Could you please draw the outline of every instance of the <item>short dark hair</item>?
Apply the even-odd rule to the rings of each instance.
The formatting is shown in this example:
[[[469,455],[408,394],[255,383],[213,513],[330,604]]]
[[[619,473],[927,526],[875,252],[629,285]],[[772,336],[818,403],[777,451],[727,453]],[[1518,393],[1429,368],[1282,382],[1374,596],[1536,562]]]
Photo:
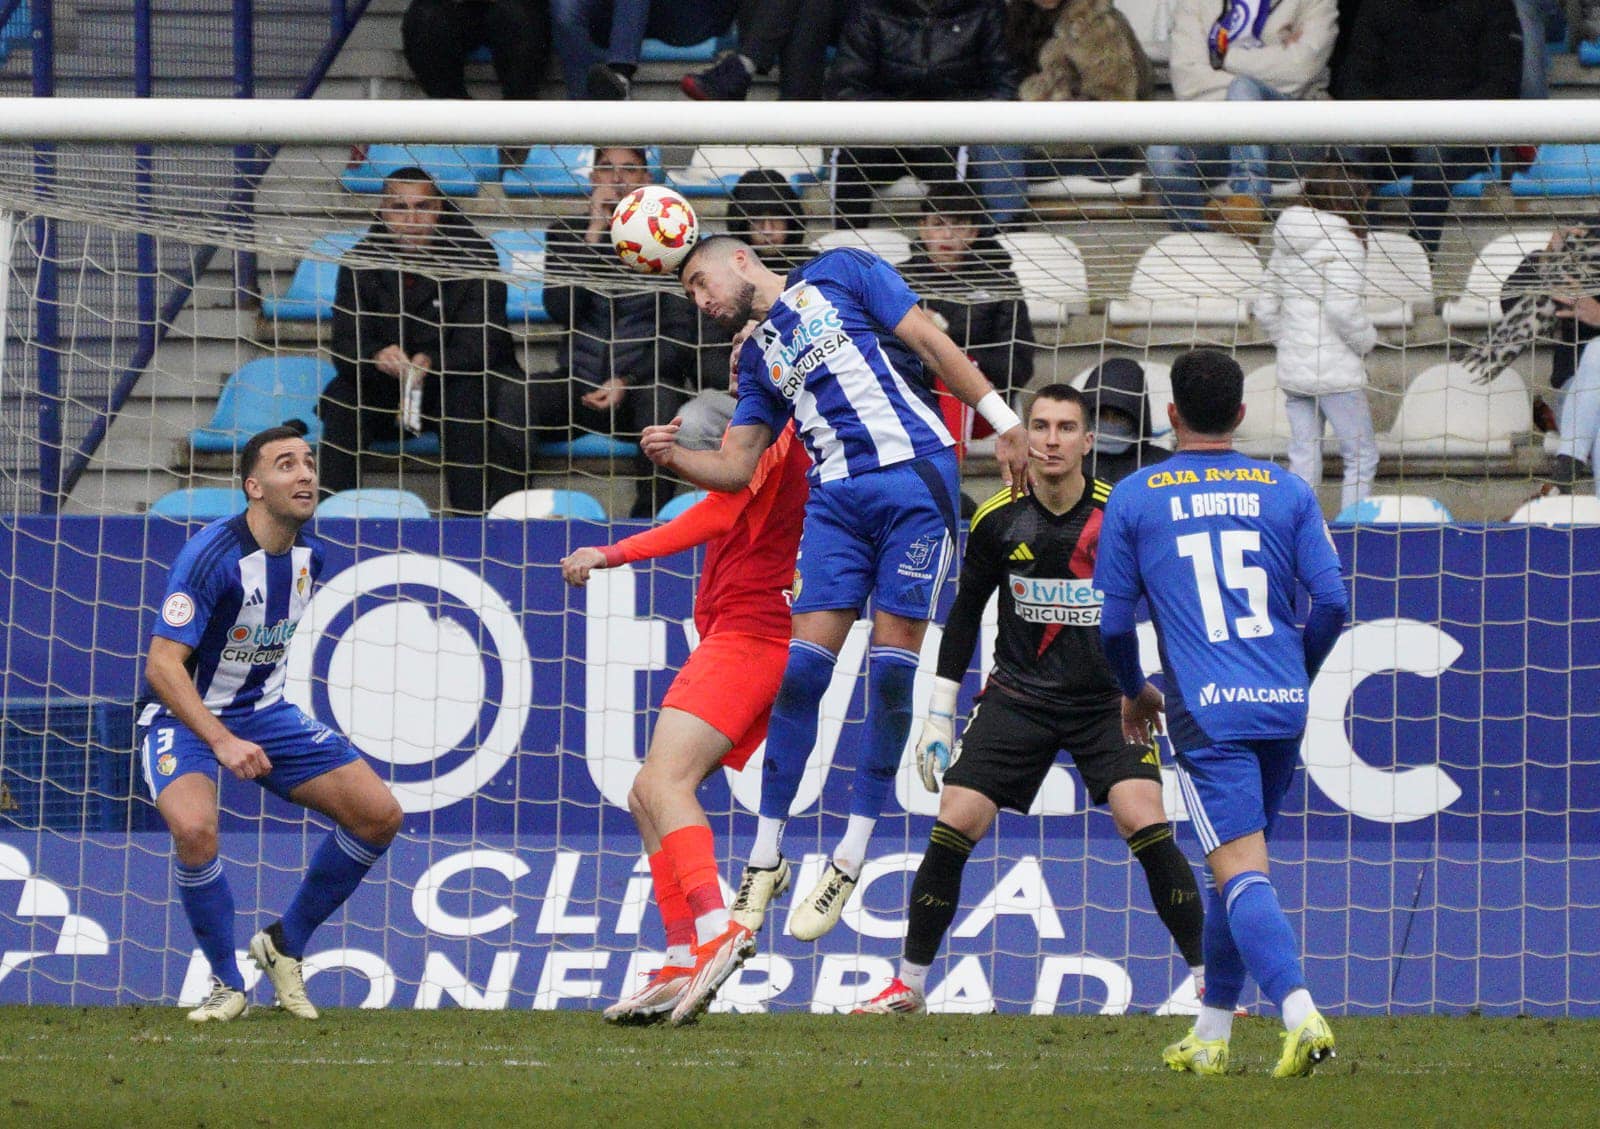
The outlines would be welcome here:
[[[929,186],[919,206],[920,213],[924,215],[936,215],[953,224],[957,223],[968,224],[983,229],[989,220],[982,198],[968,181],[939,181]]]
[[[805,231],[800,198],[786,178],[773,169],[757,168],[742,174],[732,191],[727,210],[727,234],[749,241],[753,222],[764,219],[779,219],[785,224],[785,246],[804,243]]]
[[[264,446],[277,441],[304,437],[308,430],[305,424],[298,420],[293,420],[281,425],[268,428],[252,436],[247,442],[241,454],[239,469],[241,482],[255,474]]]
[[[1042,399],[1077,405],[1086,424],[1091,417],[1087,399],[1080,390],[1067,383],[1052,383],[1036,390],[1029,402],[1025,416],[1031,420],[1033,405]]]
[[[720,247],[726,244],[730,252],[737,247],[750,249],[747,242],[733,235],[719,233],[703,236],[698,239],[679,265],[677,273],[681,281],[686,275],[690,264],[706,247]]]
[[[1180,416],[1189,428],[1201,434],[1220,435],[1231,433],[1234,428],[1243,396],[1244,375],[1238,361],[1218,349],[1200,348],[1183,353],[1174,361],[1171,371],[1173,402]]]
[[[424,169],[413,165],[408,165],[395,169],[384,176],[382,181],[386,184],[394,181],[426,184],[433,189],[436,195],[443,195],[434,177]]]

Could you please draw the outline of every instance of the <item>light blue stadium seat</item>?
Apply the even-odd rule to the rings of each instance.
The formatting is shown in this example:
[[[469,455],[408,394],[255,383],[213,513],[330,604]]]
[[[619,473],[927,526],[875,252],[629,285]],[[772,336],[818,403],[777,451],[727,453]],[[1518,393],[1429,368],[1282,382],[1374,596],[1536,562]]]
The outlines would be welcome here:
[[[505,171],[502,181],[502,189],[506,196],[516,198],[539,196],[587,196],[594,147],[583,145],[533,145],[521,167]],[[651,146],[646,151],[651,183],[662,183],[660,147]]]
[[[1334,524],[1402,525],[1448,525],[1454,520],[1448,509],[1434,498],[1422,495],[1397,494],[1393,495],[1372,495],[1342,510],[1333,520]]]
[[[537,449],[538,455],[545,457],[597,458],[630,458],[639,454],[639,447],[635,442],[595,433],[586,433],[575,440],[540,444]]]
[[[656,516],[657,520],[663,522],[668,521],[678,516],[708,496],[705,490],[696,490],[676,495],[661,507]]]
[[[12,50],[29,43],[32,35],[31,12],[28,0],[22,0],[0,30],[0,65],[4,62]]]
[[[440,436],[434,432],[425,432],[419,435],[396,439],[377,440],[370,444],[369,450],[376,454],[392,456],[408,455],[412,457],[436,459],[441,455],[441,445]]]
[[[1579,62],[1584,67],[1600,66],[1600,40],[1586,40],[1578,43],[1577,54]]]
[[[270,319],[290,321],[325,321],[333,316],[340,260],[367,234],[367,228],[324,235],[312,242],[305,257],[297,264],[288,289],[280,296],[266,296],[262,298],[261,314]]]
[[[307,440],[314,446],[321,438],[322,426],[316,410],[320,395],[337,374],[333,365],[322,358],[310,356],[276,356],[250,361],[235,372],[223,386],[210,423],[190,433],[190,445],[196,452],[227,453],[240,451],[253,434],[297,418],[308,426]]]
[[[247,506],[242,490],[230,487],[193,487],[174,490],[156,500],[149,508],[148,514],[180,521],[209,521],[243,512]]]
[[[511,322],[546,322],[550,320],[543,303],[543,280],[546,234],[543,229],[509,229],[492,233],[490,237],[497,253],[500,269],[507,274],[528,281],[508,283],[507,316]]]
[[[496,502],[486,515],[491,519],[530,520],[565,519],[607,521],[608,515],[602,504],[592,496],[582,491],[567,489],[529,489],[510,494]]]
[[[323,500],[318,507],[317,516],[323,518],[409,519],[427,519],[433,516],[424,500],[410,491],[380,488],[357,488],[338,492]]]
[[[826,173],[823,149],[817,146],[792,146],[758,145],[722,146],[701,146],[696,149],[686,167],[667,170],[665,183],[687,197],[729,197],[744,173],[755,168],[769,169],[783,175],[797,194],[803,194],[806,185],[815,182]]]
[[[642,41],[640,58],[641,62],[682,62],[687,63],[708,62],[714,59],[725,42],[731,46],[731,31],[728,36],[710,38],[695,44],[676,46],[648,37]]]
[[[1525,171],[1514,173],[1511,180],[1511,189],[1514,196],[1535,197],[1600,196],[1600,144],[1546,144],[1538,147],[1534,160]]]
[[[491,181],[501,174],[497,147],[487,145],[387,144],[370,144],[364,162],[340,175],[341,184],[349,191],[369,194],[381,192],[384,179],[398,169],[409,166],[419,167],[431,176],[445,194],[455,196],[476,196],[482,182]]]
[[[1466,179],[1451,186],[1451,195],[1456,198],[1471,199],[1481,198],[1487,185],[1499,180],[1501,175],[1500,154],[1496,151],[1490,169],[1476,172]],[[1397,180],[1380,185],[1372,191],[1374,196],[1380,198],[1409,198],[1414,190],[1414,177],[1408,174]]]

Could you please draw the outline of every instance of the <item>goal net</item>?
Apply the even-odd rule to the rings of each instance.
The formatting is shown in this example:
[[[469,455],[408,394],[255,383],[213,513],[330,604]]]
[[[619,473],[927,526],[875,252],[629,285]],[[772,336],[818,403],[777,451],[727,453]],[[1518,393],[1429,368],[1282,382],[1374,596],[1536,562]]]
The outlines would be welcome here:
[[[779,267],[833,247],[861,247],[896,264],[953,336],[1016,403],[1056,380],[1086,386],[1099,415],[1101,475],[1110,478],[1171,449],[1169,364],[1197,343],[1230,351],[1248,374],[1241,448],[1314,478],[1354,595],[1353,618],[1312,690],[1303,764],[1275,833],[1274,879],[1299,931],[1318,1003],[1337,1012],[1596,1012],[1600,624],[1586,599],[1600,555],[1591,460],[1600,417],[1600,363],[1570,326],[1600,312],[1600,243],[1587,230],[1600,198],[1600,124],[1586,106],[1239,105],[1222,121],[1199,106],[763,106],[73,102],[7,102],[0,117],[0,479],[4,681],[0,694],[0,1002],[134,1003],[198,999],[207,973],[178,902],[169,841],[149,800],[134,725],[143,655],[170,563],[201,520],[237,507],[236,454],[253,430],[297,418],[310,427],[326,474],[342,452],[363,493],[326,503],[314,531],[329,547],[322,586],[288,648],[290,698],[353,738],[406,809],[404,832],[352,901],[312,938],[310,995],[331,1006],[596,1008],[657,964],[664,941],[626,799],[664,691],[692,648],[697,553],[601,572],[580,592],[561,583],[560,558],[636,530],[688,493],[637,458],[637,429],[727,385],[728,335],[693,312],[671,281],[626,273],[590,233],[591,195],[636,178],[677,188],[708,230],[776,231]],[[1029,814],[1006,813],[967,867],[961,907],[930,983],[936,1011],[1192,1011],[1195,991],[1125,846],[1063,755]],[[881,987],[899,953],[909,889],[939,799],[920,786],[908,752],[856,896],[839,927],[814,946],[787,937],[785,899],[718,1008],[843,1011]],[[468,383],[471,396],[429,402],[408,428],[390,391],[355,436],[334,426],[328,400],[372,378],[365,290],[340,284],[345,268],[422,297],[411,318],[477,342],[477,370],[435,357],[438,385]],[[866,626],[845,644],[785,845],[801,893],[814,885],[844,825],[851,770],[864,743]],[[224,776],[221,849],[247,933],[281,913],[323,832],[320,820]],[[759,756],[742,774],[718,773],[702,789],[730,884],[748,851],[761,777]],[[417,184],[443,217],[446,251],[407,257],[379,236]],[[950,403],[970,502],[999,487],[991,443]],[[1166,802],[1187,855],[1200,861],[1163,744]],[[993,651],[993,608],[960,701],[965,717]],[[465,323],[438,312],[462,291],[482,297]],[[925,645],[916,701],[924,709],[939,631]],[[617,379],[617,404],[584,402]]]

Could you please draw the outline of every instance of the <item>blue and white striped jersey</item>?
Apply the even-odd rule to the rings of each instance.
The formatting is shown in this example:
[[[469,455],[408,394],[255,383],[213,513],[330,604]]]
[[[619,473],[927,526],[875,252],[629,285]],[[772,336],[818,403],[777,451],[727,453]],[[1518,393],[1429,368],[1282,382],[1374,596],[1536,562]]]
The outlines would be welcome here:
[[[218,715],[249,713],[275,704],[282,700],[288,647],[312,594],[325,557],[321,544],[301,533],[288,552],[270,556],[255,540],[243,514],[208,524],[185,545],[173,566],[153,634],[192,647],[188,665],[206,707]]]
[[[738,403],[731,425],[765,424],[776,439],[791,415],[814,463],[808,475],[813,483],[832,481],[933,454],[953,445],[920,360],[893,333],[893,329],[919,301],[896,270],[883,259],[855,249],[836,249],[822,254],[788,274],[788,286],[739,353]]]

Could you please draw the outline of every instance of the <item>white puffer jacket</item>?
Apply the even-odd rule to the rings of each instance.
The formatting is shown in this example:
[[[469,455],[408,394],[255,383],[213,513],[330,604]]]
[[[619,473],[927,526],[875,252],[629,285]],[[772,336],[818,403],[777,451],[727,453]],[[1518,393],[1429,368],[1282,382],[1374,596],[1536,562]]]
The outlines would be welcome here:
[[[1362,298],[1366,250],[1362,241],[1341,216],[1293,205],[1282,213],[1273,229],[1273,249],[1260,296],[1253,304],[1251,313],[1277,346],[1277,377],[1283,391],[1300,395],[1319,395],[1356,390],[1367,384],[1363,357],[1375,347],[1377,334]]]

